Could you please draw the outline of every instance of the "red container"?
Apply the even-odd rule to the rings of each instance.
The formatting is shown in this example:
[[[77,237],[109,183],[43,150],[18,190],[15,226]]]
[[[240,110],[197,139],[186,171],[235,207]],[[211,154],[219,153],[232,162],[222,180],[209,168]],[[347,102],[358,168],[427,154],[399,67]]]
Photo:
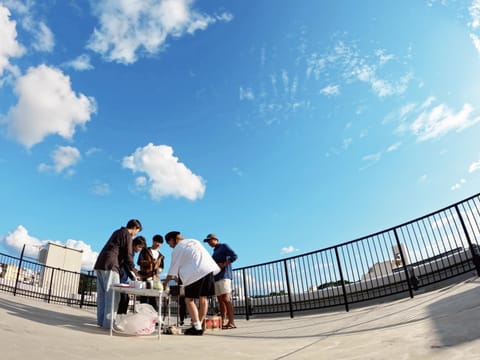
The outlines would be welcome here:
[[[205,321],[205,326],[207,330],[217,330],[221,328],[221,318],[218,316],[210,316],[212,317],[207,317]]]

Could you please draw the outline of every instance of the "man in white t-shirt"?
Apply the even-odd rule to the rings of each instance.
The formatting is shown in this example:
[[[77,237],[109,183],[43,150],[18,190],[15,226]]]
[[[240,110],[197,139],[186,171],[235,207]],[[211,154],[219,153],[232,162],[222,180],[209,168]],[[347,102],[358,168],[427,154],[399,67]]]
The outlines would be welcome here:
[[[179,277],[184,285],[186,306],[192,321],[192,327],[188,329],[183,333],[186,335],[203,335],[202,322],[205,320],[208,308],[208,296],[215,296],[214,281],[214,275],[221,271],[211,256],[201,243],[197,240],[191,239],[184,239],[179,231],[172,231],[165,235],[165,240],[169,246],[173,249],[171,256],[171,263],[164,284],[165,288],[171,279],[175,279],[177,282]],[[195,299],[199,299],[199,309],[195,303]]]

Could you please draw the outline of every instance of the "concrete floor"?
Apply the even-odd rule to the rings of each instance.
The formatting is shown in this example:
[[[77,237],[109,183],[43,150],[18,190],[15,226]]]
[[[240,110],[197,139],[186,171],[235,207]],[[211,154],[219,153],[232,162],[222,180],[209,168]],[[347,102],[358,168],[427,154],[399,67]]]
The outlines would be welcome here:
[[[116,335],[110,337],[109,332],[95,326],[95,313],[89,311],[46,303],[5,293],[0,293],[0,334],[1,358],[6,360],[31,358],[56,360],[75,359],[133,359],[157,357],[172,359],[350,359],[480,359],[480,278],[472,277],[465,280],[434,291],[416,295],[414,299],[406,298],[351,310],[348,314],[344,310],[297,316],[293,319],[282,317],[254,318],[248,321],[237,318],[237,329],[208,331],[203,336],[163,335],[159,341],[156,336],[139,337]]]

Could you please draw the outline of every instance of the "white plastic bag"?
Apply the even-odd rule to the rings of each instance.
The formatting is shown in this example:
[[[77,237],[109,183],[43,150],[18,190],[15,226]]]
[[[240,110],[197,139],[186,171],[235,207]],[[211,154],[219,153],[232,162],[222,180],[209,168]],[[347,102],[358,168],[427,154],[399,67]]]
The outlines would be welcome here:
[[[156,320],[158,318],[158,314],[156,310],[154,309],[152,305],[146,303],[142,303],[140,304],[136,304],[135,307],[135,313],[142,314],[149,316],[155,317]]]
[[[147,335],[152,334],[155,330],[155,326],[158,319],[158,314],[151,305],[147,304],[139,304],[135,306],[135,313],[130,313],[117,315],[115,323],[115,328],[120,331],[130,335]]]

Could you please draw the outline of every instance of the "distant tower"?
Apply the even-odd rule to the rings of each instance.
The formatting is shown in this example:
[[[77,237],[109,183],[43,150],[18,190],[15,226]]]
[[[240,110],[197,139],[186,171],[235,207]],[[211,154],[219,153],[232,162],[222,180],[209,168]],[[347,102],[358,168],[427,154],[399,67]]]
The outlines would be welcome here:
[[[401,255],[399,249],[397,245],[393,245],[392,248],[393,254],[393,258],[394,258],[396,262],[400,261],[400,264],[397,263],[397,266],[401,266]],[[409,265],[411,263],[410,260],[408,252],[405,244],[404,243],[400,243],[400,247],[404,257],[405,263],[405,265]]]
[[[39,250],[39,254],[38,259],[39,263],[44,264],[46,264],[47,260],[48,252],[48,245],[47,247],[43,247]]]

